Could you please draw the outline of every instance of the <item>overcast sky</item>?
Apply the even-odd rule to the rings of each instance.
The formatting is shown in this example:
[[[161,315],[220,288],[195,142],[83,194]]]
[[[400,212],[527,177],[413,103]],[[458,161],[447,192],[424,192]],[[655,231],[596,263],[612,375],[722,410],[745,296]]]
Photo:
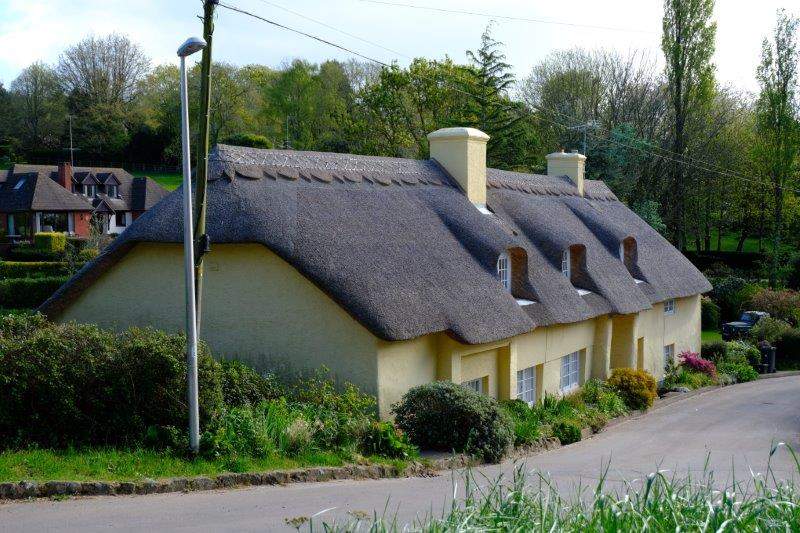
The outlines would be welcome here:
[[[124,33],[140,44],[155,63],[176,62],[174,51],[186,36],[203,33],[199,19],[201,0],[0,0],[0,80],[7,86],[25,66],[37,60],[55,64],[61,51],[87,34]],[[379,4],[364,0],[221,0],[229,4],[334,41],[369,56],[388,62],[394,59],[407,63],[403,56],[440,58],[446,55],[463,62],[465,49],[475,49],[488,18]],[[536,23],[498,19],[494,35],[506,44],[507,57],[520,78],[537,62],[554,50],[575,47],[649,51],[660,63],[661,0],[575,0],[563,1],[385,0],[410,5],[487,12],[500,16],[524,17],[580,25]],[[757,88],[754,76],[762,40],[773,28],[776,9],[783,6],[800,15],[799,0],[717,0],[715,17],[718,24],[715,61],[720,81],[749,91]],[[347,59],[349,54],[219,7],[215,35],[215,59],[239,64],[258,63],[274,66],[298,57],[317,62],[329,58]],[[276,7],[281,6],[397,52],[402,56],[353,38]],[[615,29],[588,28],[579,25],[601,26]]]

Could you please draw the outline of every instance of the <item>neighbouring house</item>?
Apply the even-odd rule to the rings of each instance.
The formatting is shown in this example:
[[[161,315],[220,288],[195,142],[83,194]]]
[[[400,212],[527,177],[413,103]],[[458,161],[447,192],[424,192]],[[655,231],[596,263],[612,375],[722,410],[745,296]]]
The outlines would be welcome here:
[[[134,220],[168,194],[166,190],[153,180],[145,177],[135,177],[120,168],[72,167],[71,163],[62,163],[57,166],[16,164],[10,169],[0,171],[0,231],[13,240],[30,240],[33,234],[42,231],[58,231],[81,237],[89,236],[91,223],[105,234],[118,234],[127,228]]]
[[[377,398],[382,416],[412,386],[440,379],[453,381],[493,397],[535,402],[546,393],[568,393],[591,377],[604,378],[616,367],[635,367],[662,377],[665,361],[681,351],[700,348],[700,296],[712,286],[684,256],[614,196],[602,182],[584,179],[584,155],[559,152],[547,157],[548,175],[533,175],[486,168],[486,134],[470,128],[448,128],[429,134],[431,160],[423,160],[217,146],[210,156],[208,224],[212,247],[206,258],[201,337],[222,357],[241,359],[262,371],[300,371],[324,366]],[[41,310],[55,320],[91,322],[119,329],[134,325],[181,331],[184,318],[181,190],[177,191],[134,223],[130,229],[44,303]]]

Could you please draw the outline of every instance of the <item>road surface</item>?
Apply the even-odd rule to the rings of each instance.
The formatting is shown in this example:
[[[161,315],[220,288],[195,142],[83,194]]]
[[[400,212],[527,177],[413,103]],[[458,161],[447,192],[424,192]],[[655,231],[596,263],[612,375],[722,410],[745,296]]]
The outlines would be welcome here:
[[[609,478],[613,481],[638,478],[659,468],[684,473],[701,473],[708,457],[717,479],[728,479],[734,468],[738,479],[749,476],[749,469],[763,473],[771,445],[776,442],[787,442],[800,452],[800,375],[759,381],[716,390],[657,409],[638,419],[627,421],[582,442],[524,459],[526,469],[548,472],[563,489],[579,483],[590,484],[598,478],[602,465],[610,460]],[[0,532],[59,531],[265,531],[288,529],[286,519],[310,516],[328,509],[314,521],[345,520],[353,513],[390,510],[400,523],[412,522],[416,516],[440,511],[453,491],[453,478],[449,472],[436,477],[357,481],[338,481],[175,494],[83,498],[61,501],[41,500],[0,504]],[[786,450],[780,450],[773,458],[772,466],[777,476],[786,478],[797,474],[794,464]],[[514,462],[475,469],[490,479],[514,469]]]

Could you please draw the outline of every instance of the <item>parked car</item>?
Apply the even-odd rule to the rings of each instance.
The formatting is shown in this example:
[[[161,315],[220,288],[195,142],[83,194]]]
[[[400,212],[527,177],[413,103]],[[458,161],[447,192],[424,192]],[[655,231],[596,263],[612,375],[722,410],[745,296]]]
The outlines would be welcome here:
[[[728,341],[747,336],[750,331],[757,322],[764,318],[770,317],[768,313],[761,311],[744,311],[739,320],[722,324],[722,336],[723,340]]]

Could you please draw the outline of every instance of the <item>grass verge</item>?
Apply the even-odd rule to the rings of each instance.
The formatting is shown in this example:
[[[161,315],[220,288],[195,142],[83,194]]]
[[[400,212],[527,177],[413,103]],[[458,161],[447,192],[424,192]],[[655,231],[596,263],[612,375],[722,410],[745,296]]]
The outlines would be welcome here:
[[[705,468],[700,475],[668,476],[660,470],[637,480],[617,482],[608,479],[608,465],[600,475],[600,481],[594,486],[579,486],[571,493],[562,493],[550,478],[540,473],[526,473],[524,466],[517,466],[510,481],[500,478],[490,482],[467,473],[462,482],[467,496],[455,499],[439,516],[428,516],[411,525],[401,524],[387,513],[356,517],[345,523],[325,523],[321,529],[325,531],[368,531],[373,532],[406,531],[434,532],[465,531],[525,531],[600,532],[639,531],[668,532],[682,531],[723,532],[796,531],[800,520],[800,488],[791,480],[780,480],[769,466],[765,473],[752,473],[749,479],[720,483],[712,470]],[[307,524],[314,527],[313,519],[299,517],[286,522],[296,527]],[[786,446],[796,465],[794,479],[800,473],[795,452]],[[769,460],[781,448],[780,444],[771,450]],[[388,501],[386,510],[394,506]]]
[[[354,457],[331,452],[313,451],[290,458],[274,455],[261,458],[243,457],[211,459],[205,458],[190,458],[167,452],[148,450],[101,449],[55,451],[38,449],[0,452],[0,482],[15,482],[26,480],[39,482],[54,481],[136,481],[175,477],[212,476],[224,473],[257,472],[319,466],[340,466],[353,462]],[[371,463],[390,464],[400,467],[405,465],[404,461],[375,457],[365,459]]]

